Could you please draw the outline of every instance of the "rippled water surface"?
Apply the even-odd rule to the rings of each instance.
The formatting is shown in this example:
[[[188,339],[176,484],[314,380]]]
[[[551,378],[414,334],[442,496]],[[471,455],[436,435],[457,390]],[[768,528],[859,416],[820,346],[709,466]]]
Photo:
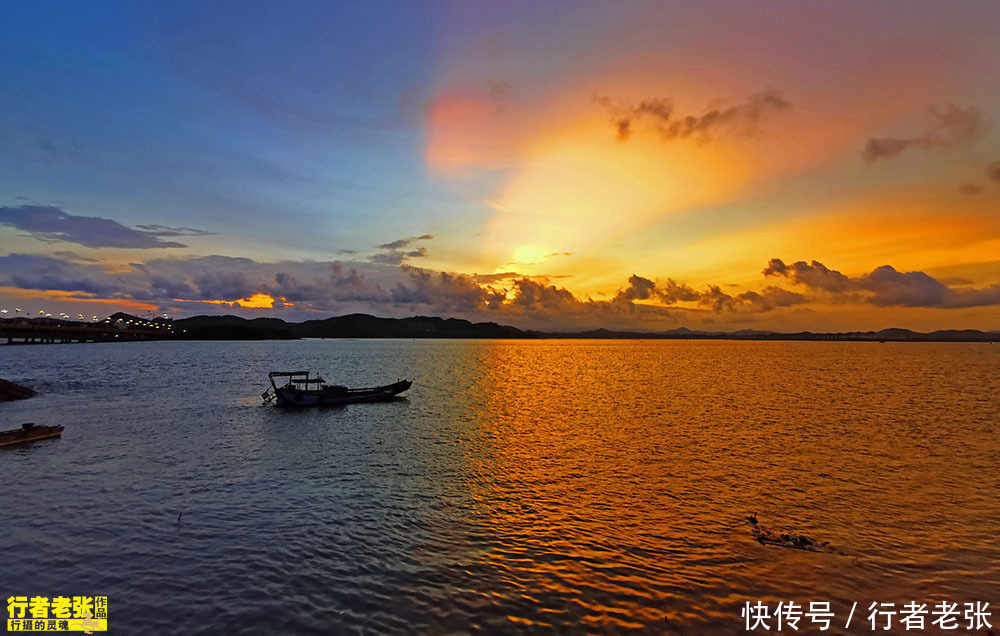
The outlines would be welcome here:
[[[280,633],[498,631],[644,631],[656,633],[741,633],[743,601],[830,601],[838,615],[873,602],[989,601],[1000,614],[1000,346],[984,344],[810,343],[806,342],[313,340],[288,342],[198,343],[171,342],[0,347],[0,376],[40,389],[34,399],[0,405],[0,429],[30,421],[67,426],[62,439],[0,451],[0,594],[9,595],[107,595],[110,627],[119,633]],[[415,377],[407,400],[293,413],[260,405],[268,370],[319,370],[329,380],[357,386]],[[827,553],[758,545],[743,519],[753,510],[766,528],[791,530],[831,544]]]

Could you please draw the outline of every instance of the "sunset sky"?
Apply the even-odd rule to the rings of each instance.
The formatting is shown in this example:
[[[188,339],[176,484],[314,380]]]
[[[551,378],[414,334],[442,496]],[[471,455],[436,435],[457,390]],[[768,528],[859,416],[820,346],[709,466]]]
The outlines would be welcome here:
[[[1000,4],[993,2],[270,2],[5,3],[0,19],[0,307],[30,313],[236,314],[302,320],[360,311],[383,316],[440,315],[540,328],[852,330],[903,327],[1000,329]]]

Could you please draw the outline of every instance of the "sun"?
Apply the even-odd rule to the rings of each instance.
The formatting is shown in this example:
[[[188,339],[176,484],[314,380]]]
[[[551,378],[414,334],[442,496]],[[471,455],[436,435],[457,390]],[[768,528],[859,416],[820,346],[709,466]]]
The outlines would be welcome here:
[[[535,264],[541,262],[547,254],[547,251],[537,246],[526,245],[516,249],[514,253],[513,262],[520,264]]]

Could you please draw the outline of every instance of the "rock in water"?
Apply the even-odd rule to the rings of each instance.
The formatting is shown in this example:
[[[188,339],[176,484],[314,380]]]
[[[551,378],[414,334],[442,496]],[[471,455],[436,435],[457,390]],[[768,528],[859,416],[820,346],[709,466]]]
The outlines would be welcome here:
[[[36,395],[36,391],[2,379],[0,379],[0,402],[11,401],[21,399],[26,399]]]

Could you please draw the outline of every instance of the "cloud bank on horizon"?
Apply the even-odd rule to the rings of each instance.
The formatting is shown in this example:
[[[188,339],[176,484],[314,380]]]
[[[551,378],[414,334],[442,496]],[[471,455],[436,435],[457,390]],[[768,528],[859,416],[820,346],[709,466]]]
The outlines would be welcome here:
[[[887,264],[861,276],[849,277],[816,261],[786,264],[780,259],[770,259],[762,276],[787,279],[792,289],[769,284],[759,290],[725,290],[714,283],[700,289],[669,278],[655,280],[634,274],[607,299],[583,298],[543,277],[532,277],[512,272],[483,276],[425,270],[408,264],[388,265],[372,259],[366,262],[265,262],[221,256],[154,259],[120,268],[97,262],[82,262],[71,252],[58,257],[15,253],[0,257],[0,286],[65,302],[111,302],[135,310],[212,313],[240,310],[295,319],[365,310],[389,316],[440,315],[510,323],[528,327],[565,328],[607,326],[656,330],[685,325],[746,324],[765,314],[787,311],[808,312],[827,305],[865,303],[880,307],[963,308],[1000,304],[1000,284],[987,287],[950,286],[922,272],[899,272]],[[400,247],[415,239],[400,239]]]
[[[434,314],[559,329],[699,327],[840,330],[882,327],[1000,329],[1000,48],[992,28],[1000,19],[1000,5],[974,0],[957,9],[919,0],[907,10],[857,1],[824,7],[781,1],[763,6],[725,0],[667,4],[578,2],[573,4],[402,2],[345,6],[308,1],[289,7],[235,2],[68,6],[59,22],[37,3],[12,6],[0,26],[0,87],[6,103],[0,119],[0,307],[29,305],[91,315],[121,309],[179,314],[227,312],[300,318],[359,310],[385,315]]]

